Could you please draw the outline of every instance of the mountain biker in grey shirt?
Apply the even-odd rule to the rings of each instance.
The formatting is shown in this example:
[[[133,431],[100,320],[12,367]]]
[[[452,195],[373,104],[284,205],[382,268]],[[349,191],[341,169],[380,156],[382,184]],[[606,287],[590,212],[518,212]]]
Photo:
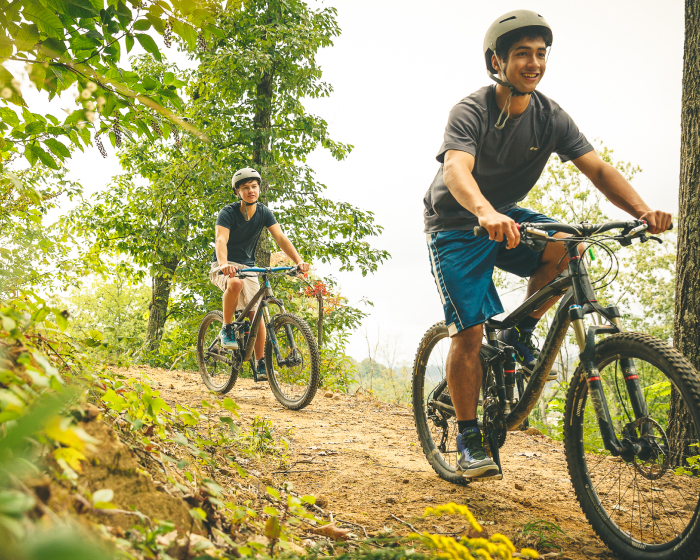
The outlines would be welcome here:
[[[451,343],[446,363],[447,383],[458,421],[457,447],[459,451],[458,469],[468,478],[501,478],[496,465],[485,453],[476,415],[482,372],[479,354],[485,320],[504,311],[491,278],[494,266],[529,279],[527,298],[544,286],[566,267],[563,244],[549,243],[542,253],[533,253],[521,245],[517,222],[553,222],[549,217],[516,205],[534,186],[552,153],[557,153],[564,161],[571,160],[611,202],[637,219],[647,220],[649,233],[659,233],[671,227],[671,213],[651,209],[617,170],[599,157],[568,115],[553,101],[535,90],[545,72],[548,50],[553,40],[552,29],[540,14],[526,10],[517,10],[499,17],[487,31],[483,50],[488,73],[497,85],[480,89],[456,105],[451,112],[437,159],[441,166],[424,199],[424,218],[432,270],[443,305]],[[505,342],[515,348],[518,361],[527,369],[533,369],[540,354],[530,338],[538,321],[556,300],[551,300],[534,313],[500,335]],[[488,229],[489,238],[475,237],[471,230],[476,224]]]

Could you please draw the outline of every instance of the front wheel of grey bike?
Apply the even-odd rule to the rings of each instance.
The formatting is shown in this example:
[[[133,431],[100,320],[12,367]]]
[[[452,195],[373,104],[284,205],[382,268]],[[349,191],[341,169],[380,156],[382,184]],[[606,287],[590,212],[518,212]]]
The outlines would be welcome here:
[[[268,379],[272,392],[280,403],[287,408],[297,410],[304,408],[312,401],[316,393],[320,379],[320,354],[316,340],[308,324],[299,316],[288,313],[281,313],[272,318],[275,342],[268,336],[265,347],[265,360]],[[280,360],[277,356],[275,344],[279,352]]]
[[[606,338],[596,345],[596,361],[603,392],[590,398],[586,372],[580,365],[572,377],[565,408],[564,433],[567,464],[575,492],[582,509],[598,536],[619,556],[632,560],[688,560],[697,558],[700,547],[700,453],[698,435],[700,431],[700,380],[697,373],[678,351],[659,339],[640,333],[621,333]],[[592,402],[601,396],[605,397],[617,439],[635,451],[630,457],[614,456],[605,448]],[[641,394],[646,404],[646,414],[636,419],[627,386],[637,383],[641,389],[631,394]]]

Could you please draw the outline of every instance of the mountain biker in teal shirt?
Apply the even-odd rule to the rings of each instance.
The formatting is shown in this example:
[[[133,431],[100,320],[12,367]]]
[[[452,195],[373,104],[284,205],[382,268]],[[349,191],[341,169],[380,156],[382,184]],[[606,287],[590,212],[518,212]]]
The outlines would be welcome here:
[[[260,287],[256,277],[240,278],[234,277],[237,271],[254,265],[254,254],[258,239],[265,226],[284,253],[294,261],[302,272],[308,272],[309,266],[300,256],[277,222],[272,211],[259,202],[261,177],[257,171],[251,168],[243,168],[234,174],[232,181],[234,192],[241,200],[225,206],[217,216],[215,249],[213,253],[210,271],[210,280],[223,291],[222,302],[224,323],[220,334],[222,348],[237,349],[238,345],[232,329],[232,324],[235,310],[243,310],[255,295]],[[265,326],[261,320],[254,350],[257,361],[256,368],[259,378],[266,375],[264,358]],[[255,308],[248,314],[251,321],[254,316]]]
[[[457,447],[460,454],[458,466],[465,478],[500,477],[497,466],[485,453],[476,415],[482,372],[479,354],[485,321],[503,311],[492,277],[494,266],[529,279],[527,298],[544,286],[566,267],[563,244],[551,243],[539,254],[521,246],[517,224],[524,222],[553,222],[549,217],[516,205],[535,185],[552,153],[557,153],[563,161],[571,161],[614,204],[636,218],[647,221],[649,233],[659,233],[671,227],[671,214],[650,209],[632,187],[614,167],[602,161],[572,120],[555,102],[535,90],[545,72],[548,51],[553,39],[552,29],[540,14],[526,10],[517,10],[499,17],[487,31],[483,48],[488,74],[497,84],[483,88],[459,102],[451,111],[437,158],[441,165],[424,199],[424,217],[432,271],[442,302],[451,343],[446,365],[447,383],[458,421]],[[512,329],[501,332],[501,339],[516,349],[516,357],[523,367],[532,372],[540,353],[530,338],[539,320],[556,300],[551,300]],[[472,230],[477,224],[489,230],[489,238],[475,237]],[[549,232],[558,237],[566,234]]]

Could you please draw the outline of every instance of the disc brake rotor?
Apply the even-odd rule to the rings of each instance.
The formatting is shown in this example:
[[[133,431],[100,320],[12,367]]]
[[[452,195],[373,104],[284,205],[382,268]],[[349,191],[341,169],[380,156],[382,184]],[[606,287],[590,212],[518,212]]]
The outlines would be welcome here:
[[[662,477],[670,467],[670,463],[668,451],[670,450],[668,438],[664,430],[658,422],[651,418],[647,417],[642,417],[629,424],[628,428],[635,431],[640,430],[644,424],[648,424],[652,426],[654,436],[644,435],[638,439],[641,445],[650,446],[651,458],[643,461],[635,454],[633,463],[635,468],[644,479],[651,480],[656,480]],[[661,438],[661,445],[657,440]]]

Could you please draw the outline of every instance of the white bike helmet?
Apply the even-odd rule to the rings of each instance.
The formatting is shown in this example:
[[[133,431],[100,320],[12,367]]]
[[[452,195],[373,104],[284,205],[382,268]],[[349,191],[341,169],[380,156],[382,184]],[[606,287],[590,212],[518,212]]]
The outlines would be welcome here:
[[[248,180],[253,179],[257,179],[259,186],[261,183],[261,176],[258,171],[252,168],[244,168],[235,172],[232,178],[232,185],[234,189],[237,189],[239,184]]]

